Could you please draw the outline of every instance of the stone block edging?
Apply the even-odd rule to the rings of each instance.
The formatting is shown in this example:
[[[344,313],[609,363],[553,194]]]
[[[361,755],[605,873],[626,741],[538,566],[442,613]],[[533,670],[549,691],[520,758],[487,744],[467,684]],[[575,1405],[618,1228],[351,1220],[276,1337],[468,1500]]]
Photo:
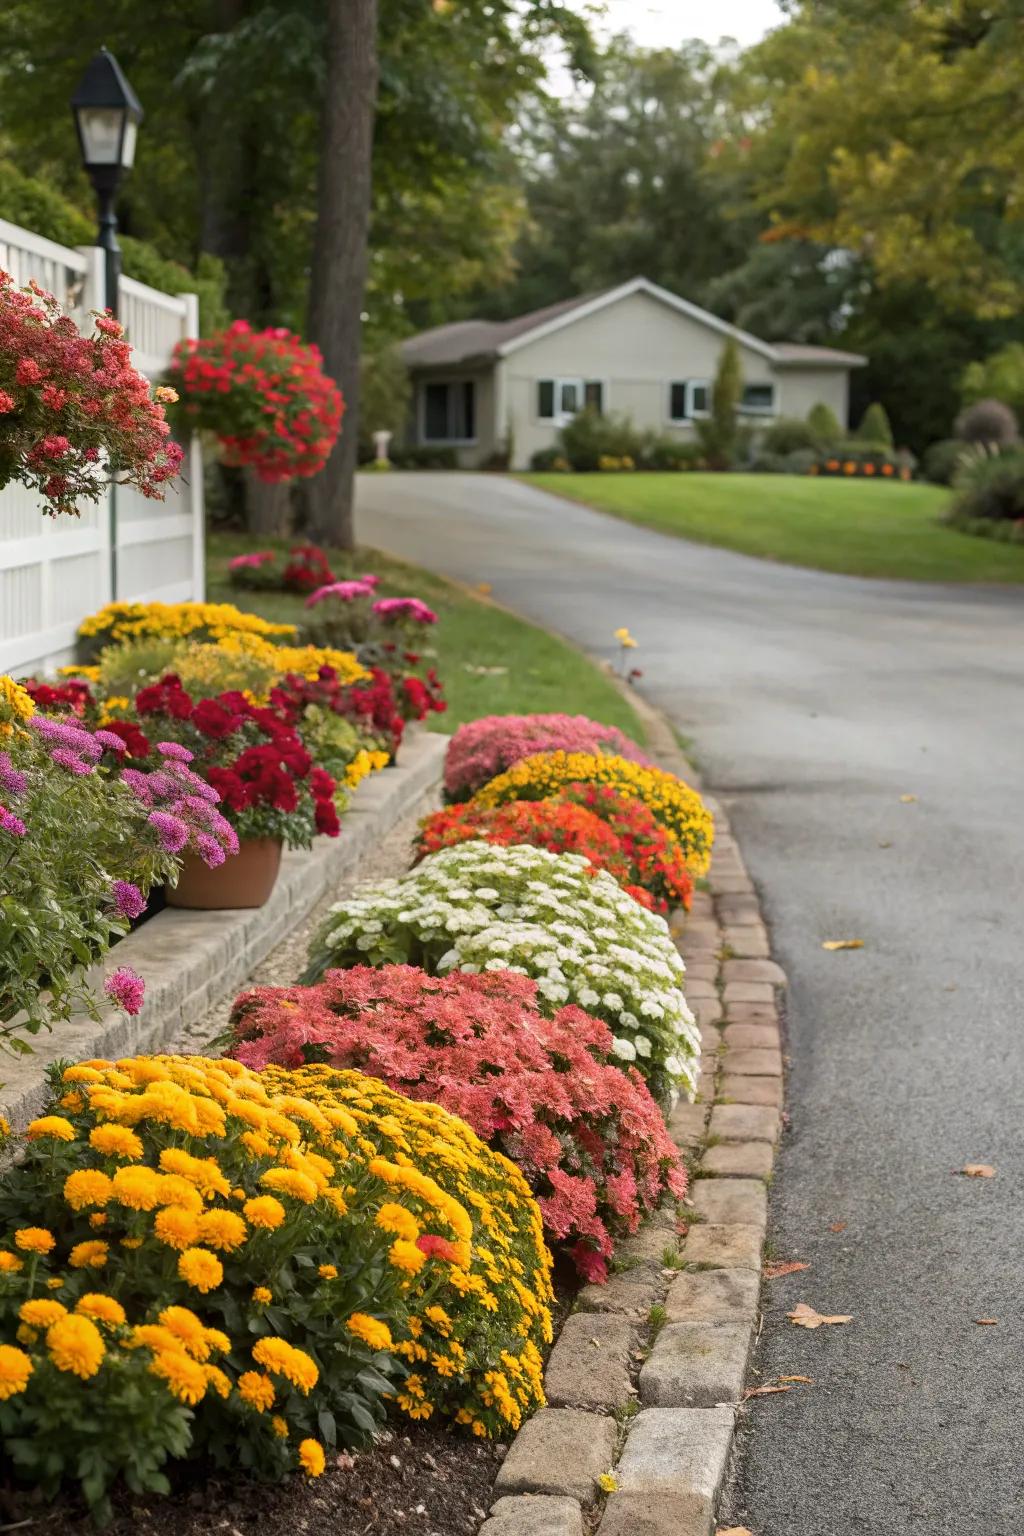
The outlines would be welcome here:
[[[672,919],[673,934],[695,984],[686,988],[703,1033],[698,1101],[677,1106],[667,1125],[689,1164],[691,1179],[680,1233],[675,1212],[664,1208],[616,1250],[614,1270],[606,1286],[584,1286],[549,1358],[545,1381],[550,1403],[517,1434],[495,1483],[495,1503],[478,1536],[541,1532],[548,1536],[710,1536],[731,1459],[736,1421],[758,1319],[768,1186],[783,1122],[781,999],[786,976],[772,958],[757,896],[721,806],[706,794],[717,825],[709,888],[695,893],[692,912]],[[631,691],[629,698],[646,726],[651,757],[695,786],[700,784],[663,715]]]
[[[138,1017],[128,1018],[115,1009],[104,1009],[98,1021],[83,1015],[33,1039],[33,1054],[0,1059],[0,1100],[11,1123],[18,1129],[41,1110],[46,1096],[45,1071],[52,1062],[160,1051],[184,1027],[200,1018],[209,1006],[241,987],[248,975],[308,914],[332,887],[356,874],[395,824],[422,808],[441,780],[447,737],[417,729],[407,733],[398,764],[364,780],[354,794],[337,839],[318,838],[310,851],[285,852],[274,892],[262,908],[215,912],[166,909],[119,942],[105,961],[90,974],[100,996],[104,975],[123,965],[134,966],[146,979],[146,1001]]]

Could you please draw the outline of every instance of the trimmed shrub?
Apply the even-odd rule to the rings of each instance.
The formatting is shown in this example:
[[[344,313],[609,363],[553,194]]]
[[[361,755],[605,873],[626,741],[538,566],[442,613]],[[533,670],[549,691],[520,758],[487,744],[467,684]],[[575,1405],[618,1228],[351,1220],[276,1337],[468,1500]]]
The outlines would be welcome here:
[[[707,466],[702,447],[699,443],[656,433],[645,434],[641,443],[638,467],[648,471],[671,472],[704,470]]]
[[[676,776],[654,766],[632,762],[620,756],[558,751],[541,752],[520,761],[485,785],[473,798],[473,807],[490,808],[517,800],[541,800],[550,798],[568,786],[582,782],[609,786],[621,794],[638,798],[681,845],[690,872],[695,878],[705,875],[709,866],[714,832],[713,821],[699,794]]]
[[[858,442],[889,450],[893,450],[895,445],[891,427],[886,411],[880,403],[874,401],[867,408],[855,435]]]
[[[932,483],[942,485],[952,485],[954,476],[970,446],[958,438],[935,441],[926,448],[922,457],[922,473],[924,478]]]
[[[976,447],[969,452],[956,473],[954,480],[954,495],[949,511],[949,519],[958,523],[977,520],[993,523],[1015,524],[1024,518],[1024,448],[1002,453],[988,453]]]
[[[759,453],[764,456],[775,456],[784,457],[798,450],[817,451],[822,445],[822,439],[809,422],[794,418],[781,417],[767,425],[759,438]]]
[[[638,746],[616,727],[579,715],[533,714],[526,715],[486,716],[460,726],[451,738],[446,755],[444,778],[445,797],[448,802],[466,800],[491,779],[516,762],[539,751],[555,750],[610,753],[638,762],[649,761]]]
[[[614,1238],[635,1231],[642,1217],[668,1193],[679,1197],[685,1192],[686,1176],[660,1113],[638,1073],[608,1064],[613,1040],[606,1024],[573,1007],[562,1008],[549,1020],[538,1009],[536,983],[510,974],[430,977],[410,966],[330,971],[320,986],[258,989],[241,995],[233,1006],[234,1056],[257,1070],[271,1063],[291,1068],[318,1061],[365,1071],[412,1099],[436,1101],[519,1165],[537,1196],[550,1241],[570,1245],[577,1268],[588,1280],[604,1280]]]
[[[627,418],[611,414],[604,414],[589,406],[575,415],[559,432],[560,451],[575,472],[588,472],[600,470],[602,459],[629,460],[635,465],[641,454],[642,436]]]
[[[665,914],[673,907],[690,908],[693,886],[681,849],[642,802],[599,785],[576,784],[549,800],[513,802],[489,811],[462,804],[435,813],[421,823],[417,846],[418,858],[464,841],[483,840],[507,846],[525,842],[558,853],[580,853],[594,868],[607,870],[634,899]]]
[[[614,1034],[612,1052],[623,1061],[634,1061],[657,1097],[667,1096],[679,1083],[693,1090],[699,1036],[680,990],[684,969],[664,919],[640,906],[605,872],[594,873],[581,857],[521,845],[506,847],[471,841],[433,854],[402,878],[363,888],[331,907],[313,939],[303,983],[317,981],[331,968],[407,962],[439,976],[455,970],[509,972],[534,977],[545,1013],[573,1003],[607,1022]]]
[[[454,470],[459,467],[456,448],[444,446],[408,446],[392,444],[388,449],[390,462],[396,469],[419,470]]]
[[[1012,409],[1001,401],[993,399],[983,399],[969,405],[959,413],[954,424],[954,436],[967,443],[1002,448],[1010,447],[1019,441],[1019,429],[1016,417]]]
[[[818,402],[808,411],[807,422],[820,444],[839,443],[845,436],[845,430],[830,407],[823,402]]]
[[[709,415],[696,422],[697,439],[710,468],[718,470],[729,470],[742,455],[739,432],[738,409],[743,391],[742,361],[736,340],[730,335],[722,349],[711,393],[711,407]]]
[[[441,1408],[486,1434],[513,1428],[540,1399],[540,1347],[550,1335],[548,1266],[537,1208],[518,1169],[485,1147],[466,1125],[433,1105],[415,1104],[362,1074],[319,1067],[254,1074],[238,1063],[199,1057],[143,1057],[55,1070],[47,1113],[32,1123],[0,1190],[0,1417],[9,1469],[49,1497],[76,1481],[95,1515],[108,1513],[110,1485],[121,1475],[138,1492],[168,1492],[164,1463],[188,1455],[278,1478],[301,1464],[315,1476],[325,1465],[320,1443],[356,1446],[371,1439],[389,1396],[414,1419]]]
[[[531,456],[530,463],[530,470],[537,473],[544,473],[556,471],[566,471],[571,468],[561,448],[554,446],[537,449]]]

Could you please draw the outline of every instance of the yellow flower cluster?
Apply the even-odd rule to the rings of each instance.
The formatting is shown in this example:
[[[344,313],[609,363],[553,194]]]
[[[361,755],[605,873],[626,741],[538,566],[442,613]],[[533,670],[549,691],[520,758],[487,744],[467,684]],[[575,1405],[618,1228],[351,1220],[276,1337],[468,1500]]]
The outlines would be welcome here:
[[[35,711],[33,702],[29,694],[10,675],[0,674],[0,727],[6,735],[14,724],[19,724],[31,718]]]
[[[680,843],[690,872],[696,877],[705,875],[709,867],[714,834],[713,819],[699,794],[678,777],[657,767],[635,763],[616,755],[553,751],[527,756],[483,786],[469,803],[475,808],[488,809],[519,800],[541,800],[557,794],[567,784],[579,782],[601,784],[642,801],[659,821]]]
[[[355,789],[363,779],[387,766],[389,759],[387,752],[379,750],[370,750],[363,748],[357,752],[355,757],[345,768],[345,784],[348,789]]]
[[[412,1315],[407,1335],[393,1347],[413,1368],[395,1399],[411,1419],[428,1419],[435,1410],[449,1413],[479,1436],[508,1434],[543,1402],[543,1350],[552,1338],[550,1264],[538,1207],[519,1168],[480,1140],[467,1124],[434,1104],[409,1100],[370,1077],[317,1064],[291,1071],[269,1066],[261,1076],[270,1086],[298,1092],[318,1106],[342,1102],[356,1121],[369,1172],[386,1183],[393,1195],[377,1212],[376,1226],[390,1238],[389,1262],[403,1276]],[[391,1348],[390,1330],[376,1319],[358,1314],[348,1317],[347,1329],[375,1349]],[[425,1263],[425,1252],[446,1259],[444,1283],[439,1284],[435,1267]],[[456,1234],[453,1243],[438,1226]],[[421,1210],[409,1210],[409,1196]]]
[[[294,625],[275,623],[226,603],[187,602],[172,604],[152,603],[111,603],[86,618],[79,627],[78,635],[84,639],[100,638],[103,643],[116,643],[144,636],[172,636],[205,638],[221,641],[229,635],[242,633],[265,637],[295,638],[296,630]]]

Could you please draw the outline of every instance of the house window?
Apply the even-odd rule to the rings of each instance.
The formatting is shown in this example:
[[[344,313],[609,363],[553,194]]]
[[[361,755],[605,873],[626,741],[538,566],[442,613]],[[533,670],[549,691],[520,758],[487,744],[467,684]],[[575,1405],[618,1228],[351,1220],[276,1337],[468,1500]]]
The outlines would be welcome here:
[[[475,414],[475,385],[473,379],[427,383],[424,388],[423,436],[425,442],[473,442],[476,437]]]
[[[774,383],[765,384],[750,384],[745,386],[740,403],[740,409],[744,412],[754,414],[773,414],[775,407]]]
[[[707,414],[710,406],[711,389],[709,381],[705,380],[692,379],[672,382],[669,388],[669,419],[674,422],[684,422]]]
[[[587,380],[580,378],[540,379],[537,384],[537,414],[539,420],[553,422],[560,425],[572,419],[580,410],[587,408],[602,412],[604,404],[603,381]]]

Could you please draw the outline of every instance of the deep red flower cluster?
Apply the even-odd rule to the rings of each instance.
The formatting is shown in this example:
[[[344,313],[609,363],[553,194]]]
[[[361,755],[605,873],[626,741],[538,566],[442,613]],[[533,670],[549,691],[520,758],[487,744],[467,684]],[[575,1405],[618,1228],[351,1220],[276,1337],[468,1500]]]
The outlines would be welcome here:
[[[270,809],[286,815],[311,811],[317,832],[336,837],[341,829],[334,803],[336,785],[332,776],[314,764],[292,723],[271,707],[253,705],[241,692],[229,691],[195,703],[175,674],[167,674],[158,682],[141,689],[135,698],[135,710],[141,721],[153,720],[163,737],[170,735],[194,753],[192,767],[219,793],[225,814],[238,818],[248,812]],[[133,756],[146,755],[137,751],[138,738],[129,741],[125,725],[114,721],[109,728],[121,735]],[[150,744],[141,728],[136,728],[143,740]]]
[[[209,339],[184,341],[177,346],[169,377],[181,395],[183,415],[191,427],[209,430],[219,438],[227,464],[252,467],[259,479],[270,484],[315,475],[323,468],[340,430],[344,405],[339,389],[323,369],[323,359],[318,349],[282,327],[255,331],[247,321],[239,320]]]
[[[72,318],[62,314],[56,299],[34,282],[19,290],[8,273],[0,271],[0,487],[16,480],[42,493],[46,513],[78,515],[80,499],[97,501],[109,479],[134,485],[146,496],[163,499],[165,483],[178,473],[183,450],[171,440],[159,389],[152,396],[149,381],[132,365],[132,351],[119,324],[108,315],[95,317],[95,334],[83,335]]]
[[[506,846],[525,843],[557,853],[579,854],[587,858],[595,870],[606,870],[642,905],[653,908],[653,897],[638,883],[636,871],[614,830],[601,818],[581,806],[549,800],[511,803],[495,809],[475,809],[467,805],[449,806],[427,817],[422,823],[416,845],[417,860],[453,844],[478,839]]]
[[[423,720],[430,712],[443,713],[448,707],[443,695],[443,687],[435,668],[431,665],[422,677],[413,672],[405,673],[400,680],[400,695],[402,712],[406,720]],[[414,659],[407,655],[404,660],[408,666],[414,664],[419,658]]]
[[[350,720],[370,736],[378,738],[392,755],[397,754],[406,723],[396,701],[391,677],[382,668],[372,668],[370,677],[352,684],[342,685],[331,667],[323,667],[315,681],[290,674],[270,692],[269,702],[280,717],[296,726],[308,704],[314,704]]]
[[[538,1009],[535,982],[511,973],[432,977],[412,966],[388,966],[329,972],[317,987],[258,988],[237,998],[231,1017],[237,1041],[232,1054],[255,1070],[272,1063],[292,1067],[315,1061],[368,1072],[411,1098],[434,1101],[466,1120],[480,1135],[518,1163],[536,1191],[550,1238],[569,1246],[580,1272],[589,1280],[604,1280],[615,1236],[635,1231],[644,1213],[657,1205],[666,1191],[681,1198],[687,1178],[654,1100],[636,1070],[609,1064],[612,1040],[607,1025],[575,1007],[565,1007],[549,1019]]]
[[[21,684],[29,694],[38,710],[45,713],[73,713],[81,719],[92,702],[91,690],[85,682],[73,681],[63,684],[50,684],[29,678]]]
[[[336,580],[324,550],[316,545],[308,544],[294,547],[290,552],[289,559],[281,575],[281,584],[285,590],[303,593],[309,593]]]

